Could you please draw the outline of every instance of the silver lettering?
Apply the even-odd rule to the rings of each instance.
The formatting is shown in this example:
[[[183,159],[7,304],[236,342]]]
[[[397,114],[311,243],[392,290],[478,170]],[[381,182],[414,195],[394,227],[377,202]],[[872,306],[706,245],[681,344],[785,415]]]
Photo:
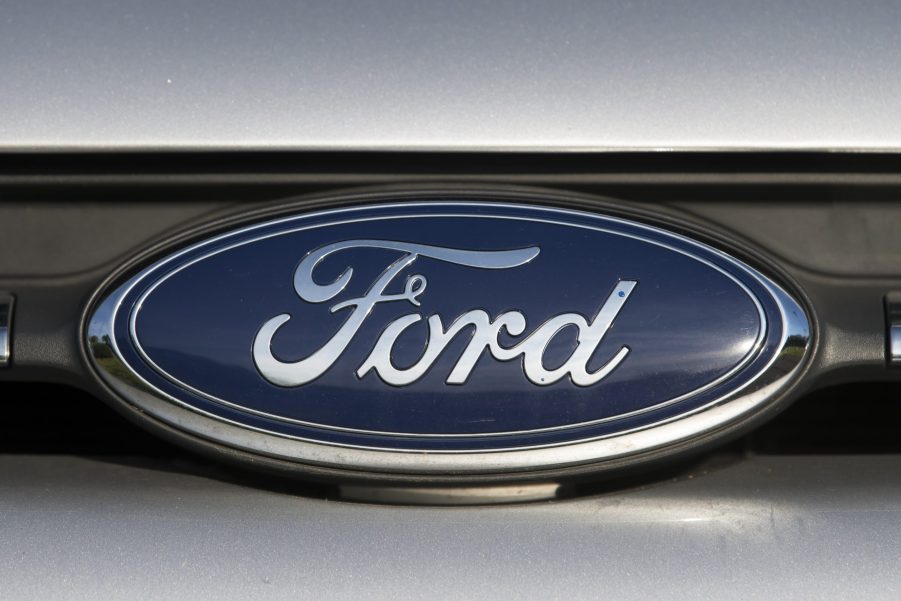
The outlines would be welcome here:
[[[399,368],[391,362],[391,352],[398,338],[406,329],[423,319],[419,313],[406,314],[392,321],[380,335],[371,352],[357,370],[357,376],[362,378],[372,370],[387,384],[406,387],[423,377],[454,338],[462,332],[471,330],[472,336],[447,378],[447,384],[465,384],[485,350],[496,360],[508,361],[520,356],[526,378],[536,385],[549,385],[567,376],[578,386],[590,386],[610,374],[631,351],[625,346],[595,372],[588,372],[588,363],[638,282],[625,280],[618,282],[591,322],[577,313],[564,313],[550,319],[513,347],[502,347],[498,338],[503,331],[516,338],[526,331],[526,318],[520,311],[507,311],[493,320],[482,308],[466,311],[445,329],[441,316],[433,315],[428,319],[428,341],[422,356],[411,367]],[[353,267],[348,267],[334,282],[317,284],[312,276],[315,269],[328,255],[350,248],[373,248],[395,250],[404,253],[379,276],[362,297],[349,299],[332,305],[330,312],[352,309],[333,337],[308,357],[297,361],[282,361],[274,356],[271,348],[273,339],[281,327],[292,318],[286,312],[263,323],[253,342],[252,355],[258,370],[267,381],[280,386],[294,387],[309,383],[323,375],[345,351],[372,310],[379,303],[405,301],[418,307],[428,282],[422,274],[408,276],[402,294],[387,294],[386,289],[397,276],[420,257],[481,269],[506,269],[521,266],[533,260],[540,252],[538,247],[498,251],[474,251],[384,240],[350,240],[321,247],[305,256],[295,271],[294,288],[300,298],[309,303],[321,303],[331,300],[345,289],[353,277]],[[559,367],[549,370],[543,364],[544,353],[551,340],[563,329],[571,326],[578,328],[577,345],[571,356]]]

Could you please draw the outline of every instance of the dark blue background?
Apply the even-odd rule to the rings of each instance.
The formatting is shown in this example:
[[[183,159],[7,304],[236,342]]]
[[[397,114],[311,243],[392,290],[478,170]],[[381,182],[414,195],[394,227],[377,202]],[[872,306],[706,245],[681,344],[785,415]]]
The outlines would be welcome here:
[[[573,425],[649,408],[704,386],[738,365],[762,326],[751,298],[731,278],[690,256],[619,234],[522,219],[561,219],[561,215],[534,208],[456,206],[452,207],[368,208],[339,216],[367,221],[280,234],[210,256],[170,277],[144,300],[136,325],[142,348],[168,375],[217,398],[274,416],[334,427],[398,433],[466,435],[458,441],[335,433],[270,419],[261,422],[289,434],[350,444],[420,448],[474,448],[543,443],[607,433],[685,412],[744,382],[765,359],[779,328],[768,331],[768,344],[751,366],[711,391],[694,395],[679,404],[601,426],[585,426],[554,433],[497,437],[493,443],[479,435]],[[579,388],[566,379],[542,388],[527,381],[519,359],[503,363],[484,353],[464,386],[449,386],[444,382],[468,341],[469,331],[460,334],[422,379],[404,388],[387,385],[372,371],[361,380],[354,375],[384,327],[400,315],[418,311],[424,318],[401,337],[392,360],[405,368],[417,360],[427,340],[427,316],[440,314],[446,327],[463,312],[480,307],[493,316],[514,308],[527,316],[527,332],[518,338],[504,337],[501,342],[509,347],[550,318],[564,312],[578,312],[590,321],[620,279],[639,281],[588,367],[597,369],[625,344],[632,350],[614,373],[591,387]],[[401,293],[407,275],[422,273],[429,281],[418,308],[405,301],[378,304],[341,358],[319,380],[297,388],[283,388],[270,384],[257,373],[250,351],[254,337],[264,321],[284,312],[293,316],[272,341],[275,355],[285,361],[296,361],[316,350],[332,336],[351,310],[329,313],[331,305],[363,294],[382,271],[402,254],[393,250],[353,249],[332,254],[314,272],[317,282],[328,283],[351,265],[355,273],[347,289],[329,302],[313,305],[300,300],[293,288],[293,273],[302,256],[321,245],[357,238],[396,240],[457,248],[491,250],[539,246],[542,252],[529,264],[499,271],[458,266],[420,257],[396,278],[388,292]],[[713,252],[696,248],[681,239],[593,216],[573,214],[563,220],[635,234],[685,249],[730,271],[751,288],[770,313],[775,306],[756,280]],[[338,218],[315,215],[229,237],[192,251],[141,282],[125,300],[132,303],[152,284],[188,260],[264,233],[277,233]],[[164,388],[200,407],[259,426],[260,418],[222,406],[163,382]],[[544,359],[547,367],[559,366],[575,349],[575,327],[556,336]],[[437,213],[483,213],[485,217],[433,217]],[[128,311],[119,311],[116,333],[120,333]],[[159,373],[148,378],[158,384]]]

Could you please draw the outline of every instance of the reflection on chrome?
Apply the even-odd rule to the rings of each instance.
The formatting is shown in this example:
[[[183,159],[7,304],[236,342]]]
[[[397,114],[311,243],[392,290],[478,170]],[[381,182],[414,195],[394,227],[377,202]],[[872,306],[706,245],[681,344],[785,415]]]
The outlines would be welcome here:
[[[14,300],[11,295],[0,293],[0,367],[5,367],[9,365],[11,358],[11,337],[10,333],[12,318],[13,304]]]

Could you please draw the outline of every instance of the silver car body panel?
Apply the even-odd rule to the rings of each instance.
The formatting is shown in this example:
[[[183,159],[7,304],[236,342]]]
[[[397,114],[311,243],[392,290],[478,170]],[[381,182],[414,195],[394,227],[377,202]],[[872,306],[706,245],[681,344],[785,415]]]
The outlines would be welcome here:
[[[901,553],[901,474],[896,457],[816,456],[751,457],[717,469],[700,470],[679,479],[575,500],[489,507],[394,507],[316,500],[161,468],[94,459],[53,456],[0,457],[0,595],[5,599],[132,599],[138,590],[142,599],[505,599],[717,599],[721,600],[898,599]]]
[[[639,0],[635,2],[472,1],[423,3],[410,0],[327,2],[215,2],[211,0],[171,3],[107,0],[52,4],[7,0],[0,17],[0,151],[252,149],[289,150],[646,150],[763,149],[896,150],[901,146],[901,4],[887,1],[843,2],[736,2]]]

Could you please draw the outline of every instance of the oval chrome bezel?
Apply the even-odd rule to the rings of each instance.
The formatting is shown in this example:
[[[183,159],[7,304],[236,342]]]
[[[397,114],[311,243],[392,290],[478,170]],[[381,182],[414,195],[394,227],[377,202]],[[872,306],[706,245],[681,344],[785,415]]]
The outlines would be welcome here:
[[[597,217],[625,223],[712,253],[753,278],[767,290],[778,307],[782,321],[782,335],[779,348],[767,366],[746,385],[690,413],[625,432],[542,447],[479,451],[430,452],[353,447],[300,438],[252,427],[203,412],[163,392],[138,374],[119,353],[112,333],[119,302],[129,288],[120,284],[117,289],[105,284],[96,295],[84,322],[82,341],[93,368],[118,399],[185,434],[254,455],[259,455],[298,464],[357,471],[423,475],[454,474],[466,475],[548,470],[583,464],[600,464],[643,454],[697,439],[756,415],[793,384],[811,354],[812,322],[809,312],[784,289],[752,267],[721,250],[665,228],[606,213],[540,205],[526,205],[500,200],[492,192],[444,193],[441,197],[456,196],[460,201],[421,200],[396,203],[400,195],[385,194],[378,206],[493,207],[539,209],[564,216]],[[163,256],[128,279],[131,283],[141,281],[183,252],[277,222],[342,214],[360,207],[346,207],[295,213],[290,216],[239,226]],[[111,340],[112,363],[101,364],[91,353],[87,332],[104,332]],[[112,308],[106,320],[100,307]],[[548,202],[560,200],[548,195],[541,197]],[[426,199],[434,194],[420,193]]]

